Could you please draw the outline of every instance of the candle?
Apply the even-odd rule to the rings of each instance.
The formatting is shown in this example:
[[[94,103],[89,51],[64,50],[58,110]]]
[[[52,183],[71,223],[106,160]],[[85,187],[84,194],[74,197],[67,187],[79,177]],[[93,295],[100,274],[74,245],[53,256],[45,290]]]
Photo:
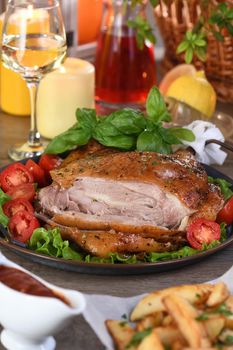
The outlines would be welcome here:
[[[0,71],[1,99],[1,106],[2,110],[10,114],[17,115],[30,115],[30,103],[29,92],[26,83],[20,75],[9,69],[4,66],[0,62]],[[15,14],[11,16],[11,20],[8,29],[8,34],[17,34],[19,31],[19,26],[24,27],[24,32],[32,34],[35,33],[44,33],[49,32],[49,20],[47,11],[39,9],[34,9],[29,5],[28,10],[22,10]],[[2,27],[4,19],[4,14],[0,16],[0,37],[2,32]]]
[[[67,58],[64,64],[57,70],[51,73],[47,74],[40,84],[38,94],[37,113],[38,125],[38,129],[42,136],[51,139],[71,127],[76,121],[75,113],[77,108],[94,108],[94,77],[95,71],[93,65],[86,61],[74,58]]]

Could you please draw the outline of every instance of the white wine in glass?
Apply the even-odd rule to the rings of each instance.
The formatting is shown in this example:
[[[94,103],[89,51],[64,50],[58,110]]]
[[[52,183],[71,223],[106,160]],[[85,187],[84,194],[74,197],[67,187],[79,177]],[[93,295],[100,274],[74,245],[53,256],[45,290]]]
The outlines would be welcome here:
[[[60,8],[58,0],[10,0],[7,7],[3,27],[2,50],[2,61],[6,67],[13,70],[21,75],[26,82],[30,92],[31,110],[31,127],[28,140],[25,144],[12,146],[8,151],[10,157],[15,160],[32,157],[43,153],[44,147],[41,141],[37,127],[36,110],[36,105],[38,86],[40,81],[44,75],[58,68],[65,57],[67,49],[65,31]]]

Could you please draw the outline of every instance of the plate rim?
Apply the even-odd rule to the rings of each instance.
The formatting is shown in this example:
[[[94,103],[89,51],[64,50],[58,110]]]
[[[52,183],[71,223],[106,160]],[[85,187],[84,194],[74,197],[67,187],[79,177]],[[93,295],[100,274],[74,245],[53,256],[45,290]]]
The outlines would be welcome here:
[[[208,250],[187,257],[174,259],[155,262],[141,262],[133,264],[131,263],[121,264],[88,262],[75,260],[67,260],[50,256],[44,255],[35,251],[19,246],[7,241],[5,238],[0,235],[0,245],[27,259],[45,265],[61,269],[80,273],[110,275],[131,274],[140,274],[167,271],[197,262],[228,247],[233,241],[233,230],[230,237],[217,246]],[[220,177],[228,181],[233,185],[233,179],[214,168],[204,164],[205,169],[207,172],[208,176]],[[34,157],[30,159],[37,161],[40,157]],[[25,159],[19,162],[25,163],[28,159]],[[10,164],[0,168],[1,171]],[[0,228],[0,233],[1,235],[1,226]]]

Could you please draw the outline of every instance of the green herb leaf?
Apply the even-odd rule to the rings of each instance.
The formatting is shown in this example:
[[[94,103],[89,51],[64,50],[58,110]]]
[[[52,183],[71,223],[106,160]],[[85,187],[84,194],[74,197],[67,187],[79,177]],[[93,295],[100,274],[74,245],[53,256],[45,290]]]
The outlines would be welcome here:
[[[232,345],[233,343],[233,336],[229,335],[228,334],[224,340],[224,344],[227,345]]]
[[[232,197],[233,196],[232,185],[232,184],[227,181],[223,179],[219,178],[208,177],[208,182],[211,183],[218,185],[220,188],[226,202],[230,197]]]
[[[176,127],[174,128],[170,128],[168,129],[170,133],[176,136],[180,141],[184,140],[185,141],[191,142],[195,141],[195,137],[194,133],[190,130],[185,128],[180,128]]]
[[[148,115],[148,119],[155,123],[158,123],[163,121],[167,122],[171,122],[171,117],[167,110],[167,108],[164,100],[158,88],[153,86],[148,95],[146,103],[146,110]]]
[[[143,151],[156,152],[161,153],[168,154],[172,152],[171,147],[169,144],[164,142],[162,138],[158,132],[159,131],[155,129],[152,131],[145,131],[140,134],[137,140],[137,150],[139,151]]]
[[[89,109],[85,108],[81,109],[79,107],[76,111],[76,116],[78,123],[78,128],[87,129],[91,130],[90,131],[94,130],[94,129],[97,124],[96,111],[93,109]]]
[[[135,148],[136,142],[136,136],[132,135],[125,135],[120,132],[111,122],[106,119],[103,119],[105,120],[99,122],[93,133],[93,138],[103,145],[107,146],[108,147],[115,147],[124,150],[131,150]]]
[[[188,47],[185,53],[185,61],[188,65],[189,64],[192,62],[194,52],[193,48],[189,47]]]
[[[152,330],[152,328],[148,328],[144,330],[136,333],[137,334],[134,334],[132,338],[128,344],[127,343],[126,349],[128,349],[133,346],[138,346],[144,338],[151,334]]]
[[[81,126],[80,126],[76,123],[75,125],[63,133],[55,137],[48,145],[45,150],[45,153],[54,154],[58,154],[73,149],[74,147],[86,145],[89,141],[91,137],[91,132],[90,128],[85,128]]]
[[[136,38],[138,47],[142,50],[144,48],[144,44],[145,40],[147,40],[153,44],[155,44],[156,40],[151,27],[150,26],[148,22],[141,14],[137,15],[135,19],[127,21],[127,25],[132,28],[136,31]]]
[[[131,135],[138,134],[144,130],[146,126],[146,120],[142,112],[128,108],[129,109],[124,109],[113,113],[106,117],[104,121],[106,123],[110,122],[117,130],[126,135]]]

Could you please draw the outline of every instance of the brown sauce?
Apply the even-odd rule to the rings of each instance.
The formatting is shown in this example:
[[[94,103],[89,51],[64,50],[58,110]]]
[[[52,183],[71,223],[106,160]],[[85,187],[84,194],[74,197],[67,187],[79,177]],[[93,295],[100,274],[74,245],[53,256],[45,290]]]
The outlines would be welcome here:
[[[71,306],[64,296],[57,293],[51,289],[50,289],[36,279],[24,272],[18,269],[10,267],[4,265],[0,265],[0,282],[1,282],[10,288],[15,290],[19,292],[31,295],[43,297],[49,297],[58,299],[63,302],[69,306]]]

